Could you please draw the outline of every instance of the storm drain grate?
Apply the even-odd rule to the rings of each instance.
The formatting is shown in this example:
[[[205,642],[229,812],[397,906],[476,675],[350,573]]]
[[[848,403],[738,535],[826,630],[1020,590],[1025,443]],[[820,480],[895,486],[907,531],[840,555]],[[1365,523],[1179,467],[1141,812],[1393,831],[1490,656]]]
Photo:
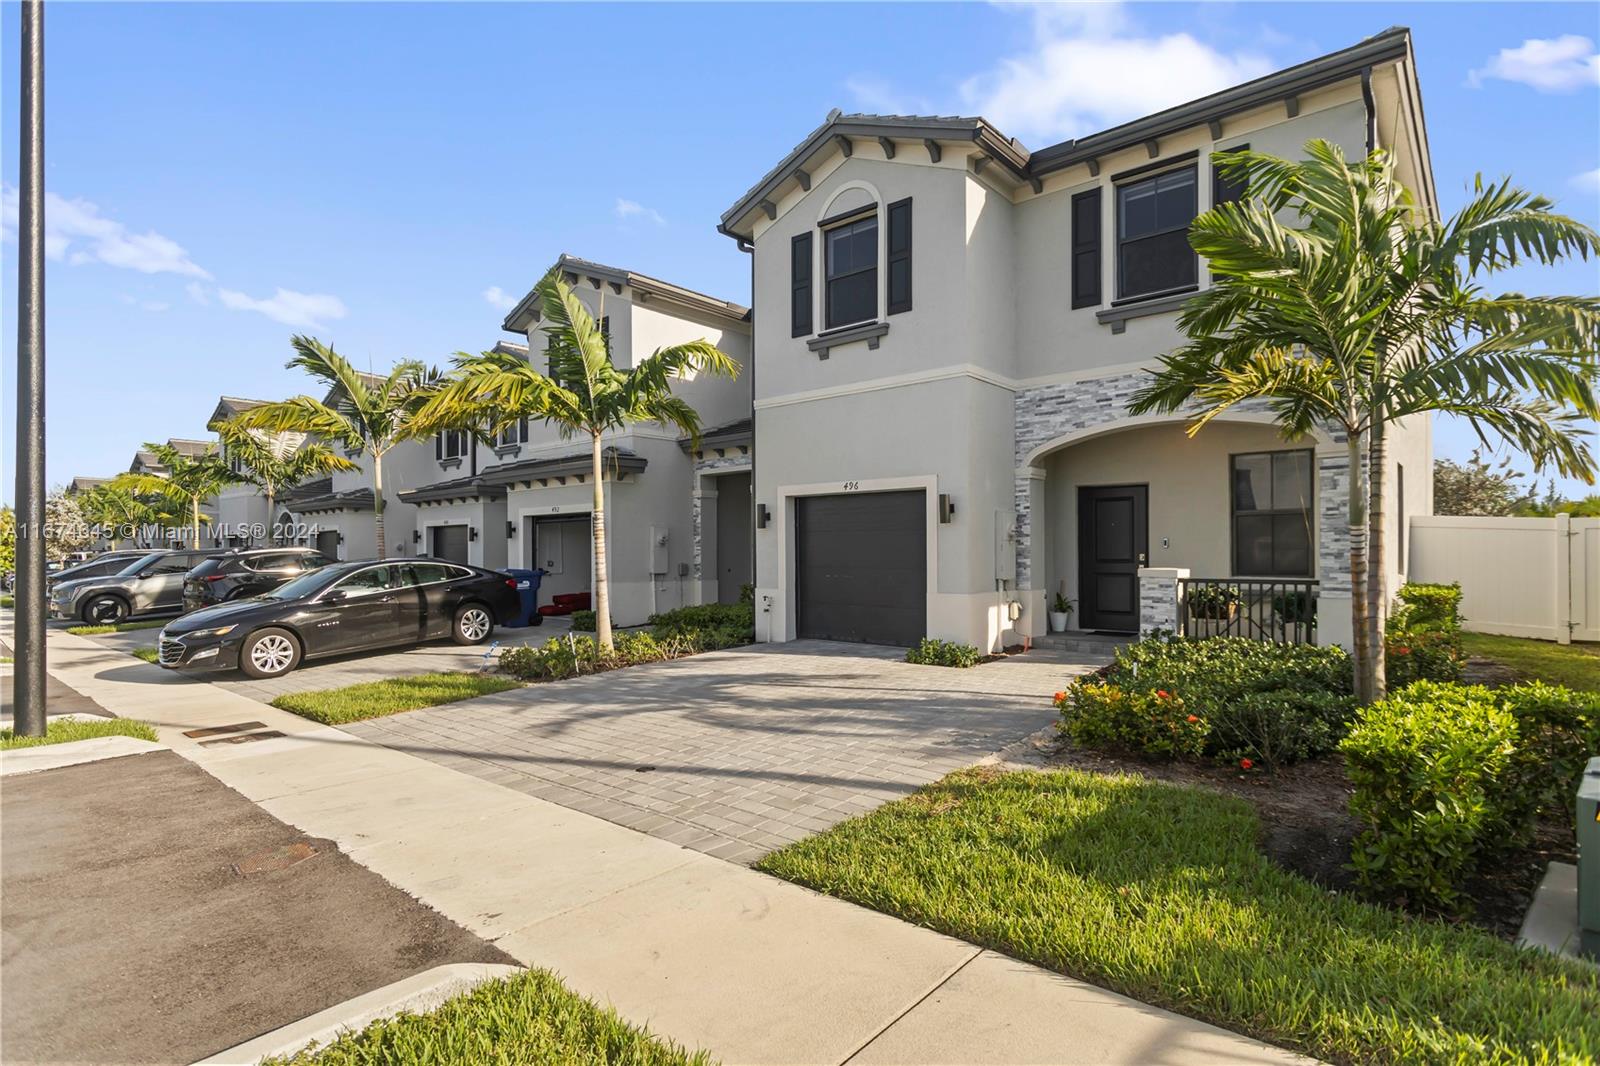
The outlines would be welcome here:
[[[635,772],[642,773],[654,772],[657,768],[653,765],[642,765],[635,768]]]
[[[201,746],[208,746],[224,744],[240,744],[286,736],[281,731],[273,730],[220,737],[214,739],[200,741]]]
[[[237,875],[247,878],[264,873],[287,869],[318,854],[317,849],[309,843],[303,841],[266,850],[247,857],[234,864],[232,868]]]
[[[265,723],[259,722],[244,722],[228,725],[224,725],[184,731],[183,736],[196,739],[265,728]]]

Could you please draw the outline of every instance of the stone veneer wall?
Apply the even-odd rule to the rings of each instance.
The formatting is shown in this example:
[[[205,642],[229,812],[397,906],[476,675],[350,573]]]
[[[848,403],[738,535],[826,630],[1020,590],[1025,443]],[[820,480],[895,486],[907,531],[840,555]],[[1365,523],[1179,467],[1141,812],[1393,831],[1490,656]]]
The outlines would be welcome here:
[[[695,453],[691,499],[692,557],[693,579],[698,582],[702,578],[703,568],[702,499],[699,479],[707,474],[749,471],[752,467],[752,458],[746,449],[740,449],[738,454],[705,457],[704,453]]]
[[[1022,389],[1014,393],[1017,539],[1017,589],[1033,589],[1031,487],[1034,479],[1024,467],[1027,455],[1036,448],[1066,434],[1122,421],[1127,416],[1127,406],[1135,392],[1149,381],[1149,375],[1141,371]],[[1317,552],[1322,592],[1349,596],[1348,556],[1349,540],[1346,516],[1346,459],[1342,457],[1317,457]],[[1262,412],[1269,409],[1265,401],[1252,401],[1236,406],[1239,412]],[[1329,431],[1334,440],[1344,442],[1341,432]]]

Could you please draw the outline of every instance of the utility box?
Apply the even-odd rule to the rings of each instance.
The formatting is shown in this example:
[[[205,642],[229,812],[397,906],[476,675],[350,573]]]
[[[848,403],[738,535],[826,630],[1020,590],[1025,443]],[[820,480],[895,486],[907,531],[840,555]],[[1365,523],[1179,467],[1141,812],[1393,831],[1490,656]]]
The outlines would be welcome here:
[[[1578,918],[1580,951],[1591,958],[1600,959],[1600,757],[1590,759],[1578,787],[1576,801],[1576,833],[1578,852]]]
[[[650,542],[650,566],[649,573],[653,576],[665,575],[669,573],[668,560],[668,547],[669,537],[667,527],[651,526],[649,530]]]

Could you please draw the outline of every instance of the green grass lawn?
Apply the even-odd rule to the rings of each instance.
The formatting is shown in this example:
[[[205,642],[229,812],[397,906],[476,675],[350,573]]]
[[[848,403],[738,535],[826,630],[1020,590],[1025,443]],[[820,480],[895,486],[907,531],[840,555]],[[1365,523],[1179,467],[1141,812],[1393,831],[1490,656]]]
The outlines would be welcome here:
[[[392,1063],[408,1066],[476,1066],[481,1063],[599,1066],[708,1066],[713,1061],[703,1052],[691,1054],[676,1045],[626,1023],[615,1013],[571,992],[550,971],[532,970],[497,981],[487,982],[423,1015],[407,1014],[374,1022],[361,1031],[342,1036],[326,1046],[288,1059],[267,1059],[264,1064],[347,1066]]]
[[[1522,676],[1523,680],[1539,680],[1572,688],[1600,691],[1600,645],[1590,643],[1561,645],[1548,641],[1466,632],[1462,632],[1463,644],[1468,654],[1493,659]]]
[[[134,621],[112,624],[78,625],[67,627],[66,631],[72,635],[88,636],[135,631],[163,627],[170,619]]]
[[[138,658],[147,663],[157,663],[159,654],[157,648],[147,647],[142,647],[133,650],[131,653],[134,657]]]
[[[271,701],[271,705],[326,724],[335,725],[448,703],[521,687],[521,682],[492,674],[445,672],[362,683],[342,688],[283,695]]]
[[[1473,929],[1428,922],[1329,892],[1267,860],[1257,848],[1258,821],[1247,804],[1236,798],[1124,776],[971,770],[959,772],[906,798],[765,857],[758,866],[773,874],[1194,1017],[1333,1061],[1392,1063],[1593,1061],[1600,1053],[1600,973],[1553,957],[1524,951]]]
[[[156,730],[148,724],[138,720],[118,718],[114,719],[52,719],[48,721],[46,735],[42,737],[16,736],[10,728],[0,729],[0,750],[70,742],[108,736],[129,736],[151,741],[157,740]]]
[[[0,595],[0,609],[9,608],[14,608],[15,604],[14,596],[9,595]]]

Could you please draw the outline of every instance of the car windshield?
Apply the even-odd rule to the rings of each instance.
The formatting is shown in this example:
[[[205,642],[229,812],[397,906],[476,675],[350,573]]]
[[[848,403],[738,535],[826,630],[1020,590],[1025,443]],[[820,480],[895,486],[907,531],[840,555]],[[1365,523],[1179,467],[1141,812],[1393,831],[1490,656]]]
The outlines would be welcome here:
[[[347,568],[330,566],[307,572],[285,583],[262,597],[273,600],[288,600],[308,597],[319,592],[348,572]]]
[[[166,552],[154,552],[132,560],[122,569],[117,572],[117,576],[131,576],[136,574],[149,564],[164,556]]]

